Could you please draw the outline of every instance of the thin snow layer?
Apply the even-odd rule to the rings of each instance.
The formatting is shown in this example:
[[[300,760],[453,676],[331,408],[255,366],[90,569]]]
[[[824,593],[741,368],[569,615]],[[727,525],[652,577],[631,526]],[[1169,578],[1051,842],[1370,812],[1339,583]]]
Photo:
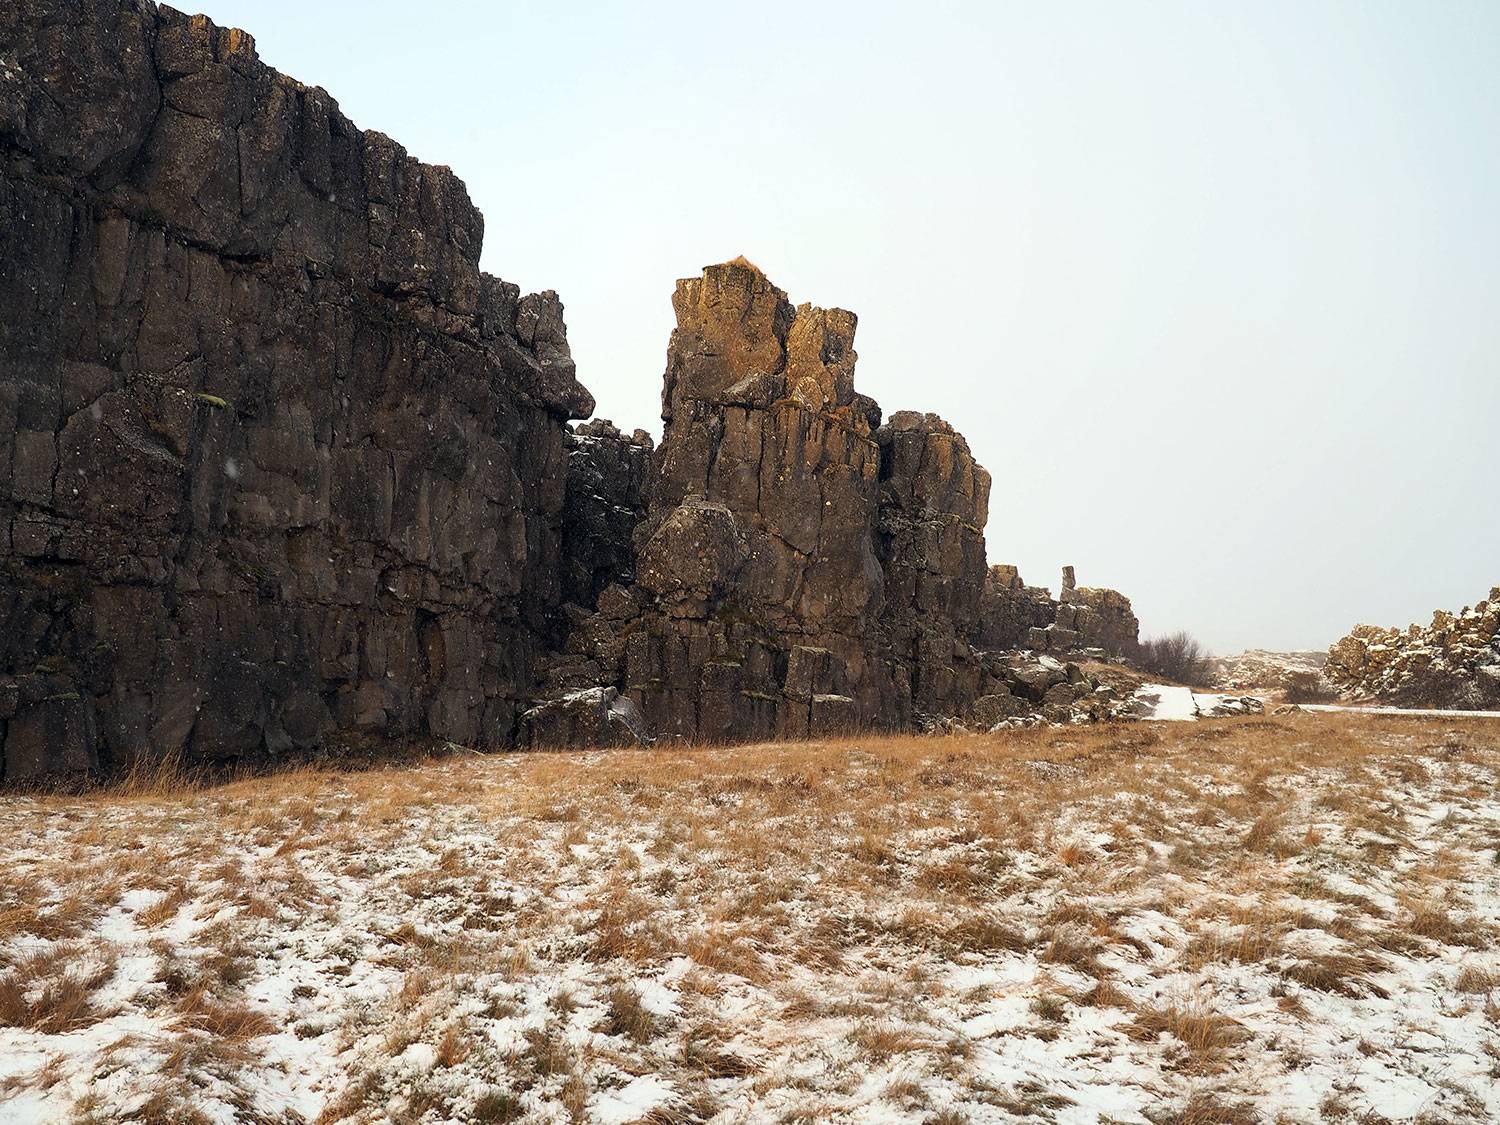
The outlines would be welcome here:
[[[1190,721],[1198,718],[1199,710],[1194,693],[1191,688],[1156,684],[1145,684],[1137,689],[1136,699],[1143,707],[1142,718],[1161,721]]]
[[[824,745],[474,757],[353,774],[307,772],[153,797],[5,798],[0,815],[0,1121],[807,1122],[1494,1120],[1500,1117],[1500,723],[1297,715],[923,739],[861,739]]]
[[[1190,721],[1215,714],[1215,708],[1228,708],[1236,711],[1243,710],[1239,703],[1246,697],[1229,694],[1197,692],[1187,687],[1148,683],[1138,686],[1135,697],[1140,719],[1158,721]]]
[[[1334,713],[1345,712],[1436,718],[1500,718],[1500,711],[1459,710],[1455,709],[1425,709],[1366,706],[1361,707],[1323,704],[1302,704],[1303,709],[1316,712]]]

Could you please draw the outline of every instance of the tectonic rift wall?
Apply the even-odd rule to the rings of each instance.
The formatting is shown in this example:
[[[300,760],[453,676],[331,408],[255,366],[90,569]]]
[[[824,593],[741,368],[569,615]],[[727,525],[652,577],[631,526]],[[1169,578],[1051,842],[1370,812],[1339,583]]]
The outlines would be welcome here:
[[[961,436],[937,416],[900,411],[883,426],[878,405],[854,389],[856,318],[849,311],[794,304],[758,268],[739,258],[678,282],[673,299],[677,322],[669,344],[664,389],[664,435],[654,461],[648,504],[635,533],[635,582],[600,590],[595,613],[574,612],[565,656],[553,667],[554,700],[529,714],[523,736],[533,743],[630,740],[639,725],[658,735],[707,740],[791,737],[859,727],[904,727],[917,718],[955,714],[996,685],[969,644],[976,630],[985,573],[984,530],[990,481]]]
[[[528,296],[477,269],[483,220],[450,170],[420,164],[386,136],[356,130],[328,95],[265,68],[246,34],[136,0],[28,0],[0,5],[0,727],[6,779],[172,751],[207,756],[266,754],[325,742],[332,733],[440,737],[482,746],[507,743],[533,686],[535,656],[559,598],[559,540],[565,481],[564,419],[589,416],[593,402],[575,379],[556,295]]]

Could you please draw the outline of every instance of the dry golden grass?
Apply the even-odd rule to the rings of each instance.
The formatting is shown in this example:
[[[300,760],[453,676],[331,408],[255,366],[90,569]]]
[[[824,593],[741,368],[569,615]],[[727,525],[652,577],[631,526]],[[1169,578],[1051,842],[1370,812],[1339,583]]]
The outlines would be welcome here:
[[[59,946],[21,961],[0,979],[0,1026],[24,1028],[51,1035],[65,1034],[98,1023],[112,1013],[99,1007],[94,996],[115,975],[116,963],[113,957],[99,958],[80,945]]]
[[[1022,1040],[1080,1068],[1102,1052],[1129,1051],[1164,1093],[1162,1121],[1247,1121],[1241,1070],[1308,1073],[1305,1043],[1333,1004],[1396,999],[1394,967],[1426,964],[1451,992],[1452,1019],[1482,1019],[1494,987],[1493,924],[1471,892],[1475,860],[1500,834],[1479,812],[1492,797],[1500,723],[1444,721],[1439,742],[1419,722],[1385,717],[1298,715],[1165,726],[1099,726],[932,738],[863,736],[809,743],[453,758],[350,772],[306,769],[221,783],[171,764],[95,794],[34,796],[9,814],[17,860],[0,871],[0,937],[65,945],[85,939],[107,913],[157,960],[152,988],[126,1003],[163,1029],[172,1076],[150,1112],[191,1120],[194,1083],[234,1084],[272,1034],[319,1040],[330,1059],[347,1050],[350,1082],[319,1120],[370,1118],[392,1101],[394,1059],[419,1042],[432,1049],[433,1074],[401,1094],[403,1120],[431,1109],[467,1120],[513,1121],[544,1105],[565,1119],[587,1120],[595,1099],[644,1073],[666,1074],[684,1095],[653,1118],[688,1120],[747,1090],[786,1120],[843,1120],[866,1073],[892,1111],[915,1120],[987,1120],[996,1108],[1048,1114],[1062,1095],[1046,1087],[987,1089],[976,1061]],[[95,1001],[109,979],[65,981],[0,939],[0,1023],[22,1028],[92,1026],[112,1010]],[[328,934],[314,977],[274,1012],[246,1001],[245,989],[290,940]],[[1249,973],[1271,992],[1258,1009],[1213,986]],[[342,981],[368,990],[382,980],[390,996],[372,1008],[340,1004]],[[653,1015],[641,997],[646,978],[678,998],[670,1016]],[[968,1035],[968,1023],[1015,1009],[1023,1021]],[[369,906],[369,930],[345,934],[339,918]],[[1436,829],[1410,801],[1449,807]]]
[[[1224,1068],[1228,1051],[1249,1037],[1245,1029],[1232,1018],[1208,1011],[1198,1006],[1171,1005],[1139,1012],[1126,1030],[1133,1038],[1154,1038],[1168,1034],[1185,1048],[1187,1056],[1182,1065],[1184,1071],[1195,1074],[1211,1073]]]

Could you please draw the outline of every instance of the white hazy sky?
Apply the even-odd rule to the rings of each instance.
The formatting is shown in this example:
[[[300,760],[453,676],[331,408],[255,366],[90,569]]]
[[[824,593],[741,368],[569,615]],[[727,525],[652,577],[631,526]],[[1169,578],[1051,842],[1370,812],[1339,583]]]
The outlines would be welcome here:
[[[1397,625],[1480,599],[1500,575],[1500,3],[1481,2],[1182,2],[675,3],[203,0],[215,21],[251,30],[267,63],[332,93],[359,126],[388,132],[421,159],[454,167],[487,217],[484,268],[528,288],[560,291],[581,375],[607,418],[656,431],[673,280],[743,252],[793,298],[859,313],[857,384],[886,408],[932,410],[954,422],[995,477],[988,534],[990,561],[1018,563],[1028,581],[1056,586],[1059,566],[1076,563],[1081,584],[1116,586],[1132,596],[1146,634],[1187,627],[1214,649],[1325,646],[1358,621]]]

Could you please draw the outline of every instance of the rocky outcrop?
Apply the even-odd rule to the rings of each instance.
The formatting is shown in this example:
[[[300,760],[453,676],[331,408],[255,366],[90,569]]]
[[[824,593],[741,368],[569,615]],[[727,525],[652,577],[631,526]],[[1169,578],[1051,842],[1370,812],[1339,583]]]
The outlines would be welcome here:
[[[452,172],[418,163],[390,138],[357,130],[324,91],[300,85],[261,64],[249,35],[153,5],[115,0],[32,0],[0,7],[0,584],[0,724],[6,779],[178,751],[196,757],[267,755],[351,736],[436,737],[487,747],[509,743],[533,691],[534,664],[560,596],[559,544],[568,464],[564,420],[589,415],[593,402],[576,380],[556,295],[527,295],[478,269],[483,221]]]
[[[895,666],[900,670],[915,711],[926,716],[955,715],[980,693],[983,672],[973,648],[986,574],[984,527],[988,516],[990,474],[974,461],[964,437],[936,415],[904,411],[894,414],[874,435],[882,453],[877,528],[878,556],[884,571],[887,609],[885,624]]]
[[[1360,625],[1329,649],[1322,675],[1339,690],[1356,699],[1372,699],[1400,706],[1466,709],[1500,709],[1500,587],[1495,587],[1484,601],[1455,613],[1438,610],[1427,627],[1414,624],[1403,630]]]
[[[1025,585],[1015,565],[990,566],[986,574],[980,605],[978,643],[984,649],[1007,650],[1026,647],[1032,630],[1048,627],[1055,621],[1058,603],[1052,599],[1050,589]]]
[[[901,723],[909,706],[907,689],[894,689],[887,647],[878,633],[885,582],[874,545],[882,450],[874,438],[879,409],[852,388],[854,314],[793,304],[750,263],[737,259],[680,282],[672,299],[678,322],[669,345],[663,400],[664,431],[655,464],[647,515],[635,532],[636,586],[613,597],[575,630],[579,646],[600,665],[606,678],[638,703],[649,727],[660,734],[702,740],[794,736],[862,723]]]
[[[1039,652],[1066,653],[1093,650],[1105,656],[1130,658],[1135,655],[1139,646],[1139,626],[1128,598],[1113,589],[1077,587],[1072,565],[1063,568],[1061,591],[1051,624],[1030,629],[1027,636],[1027,646]]]
[[[577,379],[556,294],[527,295],[478,269],[484,222],[451,171],[418,163],[390,138],[356,129],[329,96],[263,66],[248,35],[139,0],[32,0],[0,8],[0,575],[0,761],[6,782],[172,754],[198,759],[260,758],[367,741],[445,740],[483,747],[788,738],[844,730],[1099,716],[1099,685],[1066,663],[996,653],[1035,636],[1124,650],[1135,629],[1126,600],[1071,588],[1061,604],[984,565],[990,479],[958,432],[936,415],[882,411],[855,388],[854,313],[793,303],[744,258],[678,283],[664,385],[662,444],[588,418],[594,403]]]
[[[992,566],[986,576],[980,609],[979,640],[982,647],[999,649],[1026,648],[1037,652],[1057,654],[1084,653],[1107,658],[1132,658],[1139,648],[1139,627],[1129,599],[1113,589],[1077,587],[1073,566],[1063,567],[1060,598],[1054,600],[1047,588],[1026,586],[1014,566]]]
[[[1285,689],[1294,684],[1301,685],[1302,691],[1315,690],[1327,658],[1327,652],[1320,650],[1297,650],[1281,652],[1252,648],[1234,656],[1216,658],[1213,663],[1216,686],[1230,689],[1256,688],[1269,689]]]

